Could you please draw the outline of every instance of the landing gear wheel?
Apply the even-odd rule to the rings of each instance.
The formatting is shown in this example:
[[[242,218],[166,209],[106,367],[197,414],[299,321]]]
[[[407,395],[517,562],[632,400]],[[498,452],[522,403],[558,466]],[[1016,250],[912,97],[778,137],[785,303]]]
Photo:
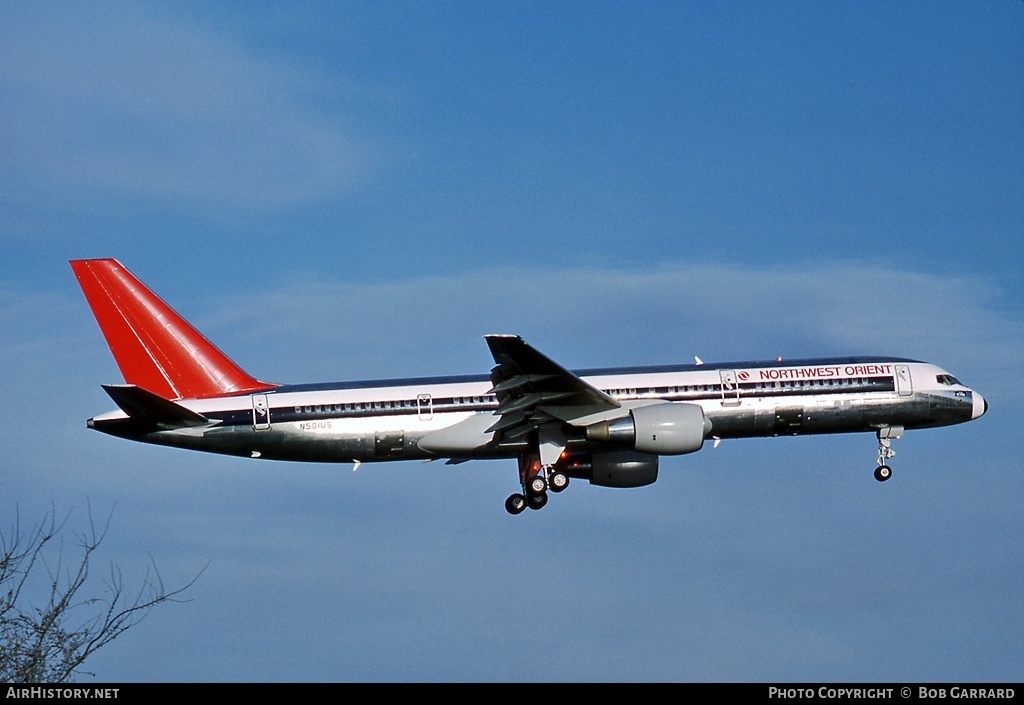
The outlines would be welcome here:
[[[884,482],[890,478],[892,474],[891,468],[886,465],[880,465],[874,472],[874,478],[880,482]]]
[[[505,503],[505,507],[509,514],[513,515],[517,515],[524,511],[527,506],[527,500],[525,496],[521,494],[515,493],[508,497]]]
[[[538,510],[545,506],[548,500],[548,497],[546,493],[530,495],[527,500],[528,505],[531,509]]]
[[[569,477],[562,472],[556,471],[549,478],[548,482],[550,490],[554,492],[561,492],[569,485]]]
[[[532,496],[536,496],[543,495],[546,491],[548,486],[545,478],[541,475],[536,475],[528,481],[526,489],[528,494]]]

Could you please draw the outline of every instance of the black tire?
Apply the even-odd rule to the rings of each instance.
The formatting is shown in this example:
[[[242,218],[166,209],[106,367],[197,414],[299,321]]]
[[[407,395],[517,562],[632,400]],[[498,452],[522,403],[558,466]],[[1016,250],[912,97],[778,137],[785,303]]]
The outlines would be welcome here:
[[[543,495],[547,489],[547,482],[542,475],[536,475],[527,482],[527,493],[532,496]]]
[[[555,473],[551,474],[548,480],[549,489],[554,492],[561,492],[569,485],[569,477],[563,473],[555,471]]]
[[[532,495],[527,498],[527,502],[529,507],[534,510],[538,510],[544,507],[548,500],[548,496],[545,492],[540,494]]]
[[[515,493],[508,497],[505,503],[505,507],[509,514],[513,515],[517,515],[524,511],[527,506],[527,501],[525,496],[521,494]]]
[[[874,472],[874,476],[876,480],[880,482],[884,482],[888,480],[892,476],[892,471],[890,467],[886,465],[880,465]]]

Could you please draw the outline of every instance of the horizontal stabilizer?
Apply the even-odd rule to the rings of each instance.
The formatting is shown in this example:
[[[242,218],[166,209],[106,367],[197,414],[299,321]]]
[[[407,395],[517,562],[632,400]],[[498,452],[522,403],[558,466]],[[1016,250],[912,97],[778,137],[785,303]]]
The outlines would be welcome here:
[[[209,419],[181,405],[163,398],[136,385],[102,385],[104,389],[113,400],[130,418],[169,428],[181,428],[207,425],[211,423]]]

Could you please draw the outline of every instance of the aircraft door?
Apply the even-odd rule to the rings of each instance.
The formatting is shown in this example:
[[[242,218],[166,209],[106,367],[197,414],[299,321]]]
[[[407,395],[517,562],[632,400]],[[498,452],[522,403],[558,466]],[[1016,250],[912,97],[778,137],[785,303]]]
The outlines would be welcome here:
[[[404,431],[377,431],[374,436],[374,456],[379,459],[396,458],[401,458],[404,454]]]
[[[722,406],[737,406],[740,404],[739,393],[739,386],[735,370],[720,370],[720,374],[722,389]]]
[[[270,410],[266,394],[256,394],[251,395],[253,414],[253,428],[257,431],[268,430],[270,427]]]
[[[419,394],[417,397],[418,418],[423,421],[428,421],[432,419],[433,410],[432,403],[432,398],[430,394]]]
[[[913,392],[912,380],[909,365],[899,364],[895,366],[895,383],[897,391],[900,396],[911,396]]]

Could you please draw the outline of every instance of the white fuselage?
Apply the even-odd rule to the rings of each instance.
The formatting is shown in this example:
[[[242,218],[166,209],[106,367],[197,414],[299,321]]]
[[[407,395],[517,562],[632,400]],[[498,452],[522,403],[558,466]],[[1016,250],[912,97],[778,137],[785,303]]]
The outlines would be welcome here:
[[[458,459],[517,456],[527,450],[526,439],[497,439],[489,427],[495,422],[498,405],[489,377],[477,376],[316,385],[283,385],[258,393],[202,399],[182,399],[175,402],[211,420],[209,425],[195,428],[139,429],[121,409],[90,419],[90,426],[108,433],[153,443],[259,458],[332,462],[374,461],[442,457]],[[910,429],[949,425],[977,418],[986,410],[984,399],[937,366],[922,362],[891,358],[830,359],[671,366],[577,372],[579,378],[620,402],[623,409],[576,420],[565,429],[567,449],[594,450],[584,431],[586,425],[612,419],[631,408],[667,403],[698,404],[709,423],[708,437],[729,438],[871,431],[892,427]],[[438,433],[447,429],[459,429],[458,433]]]

